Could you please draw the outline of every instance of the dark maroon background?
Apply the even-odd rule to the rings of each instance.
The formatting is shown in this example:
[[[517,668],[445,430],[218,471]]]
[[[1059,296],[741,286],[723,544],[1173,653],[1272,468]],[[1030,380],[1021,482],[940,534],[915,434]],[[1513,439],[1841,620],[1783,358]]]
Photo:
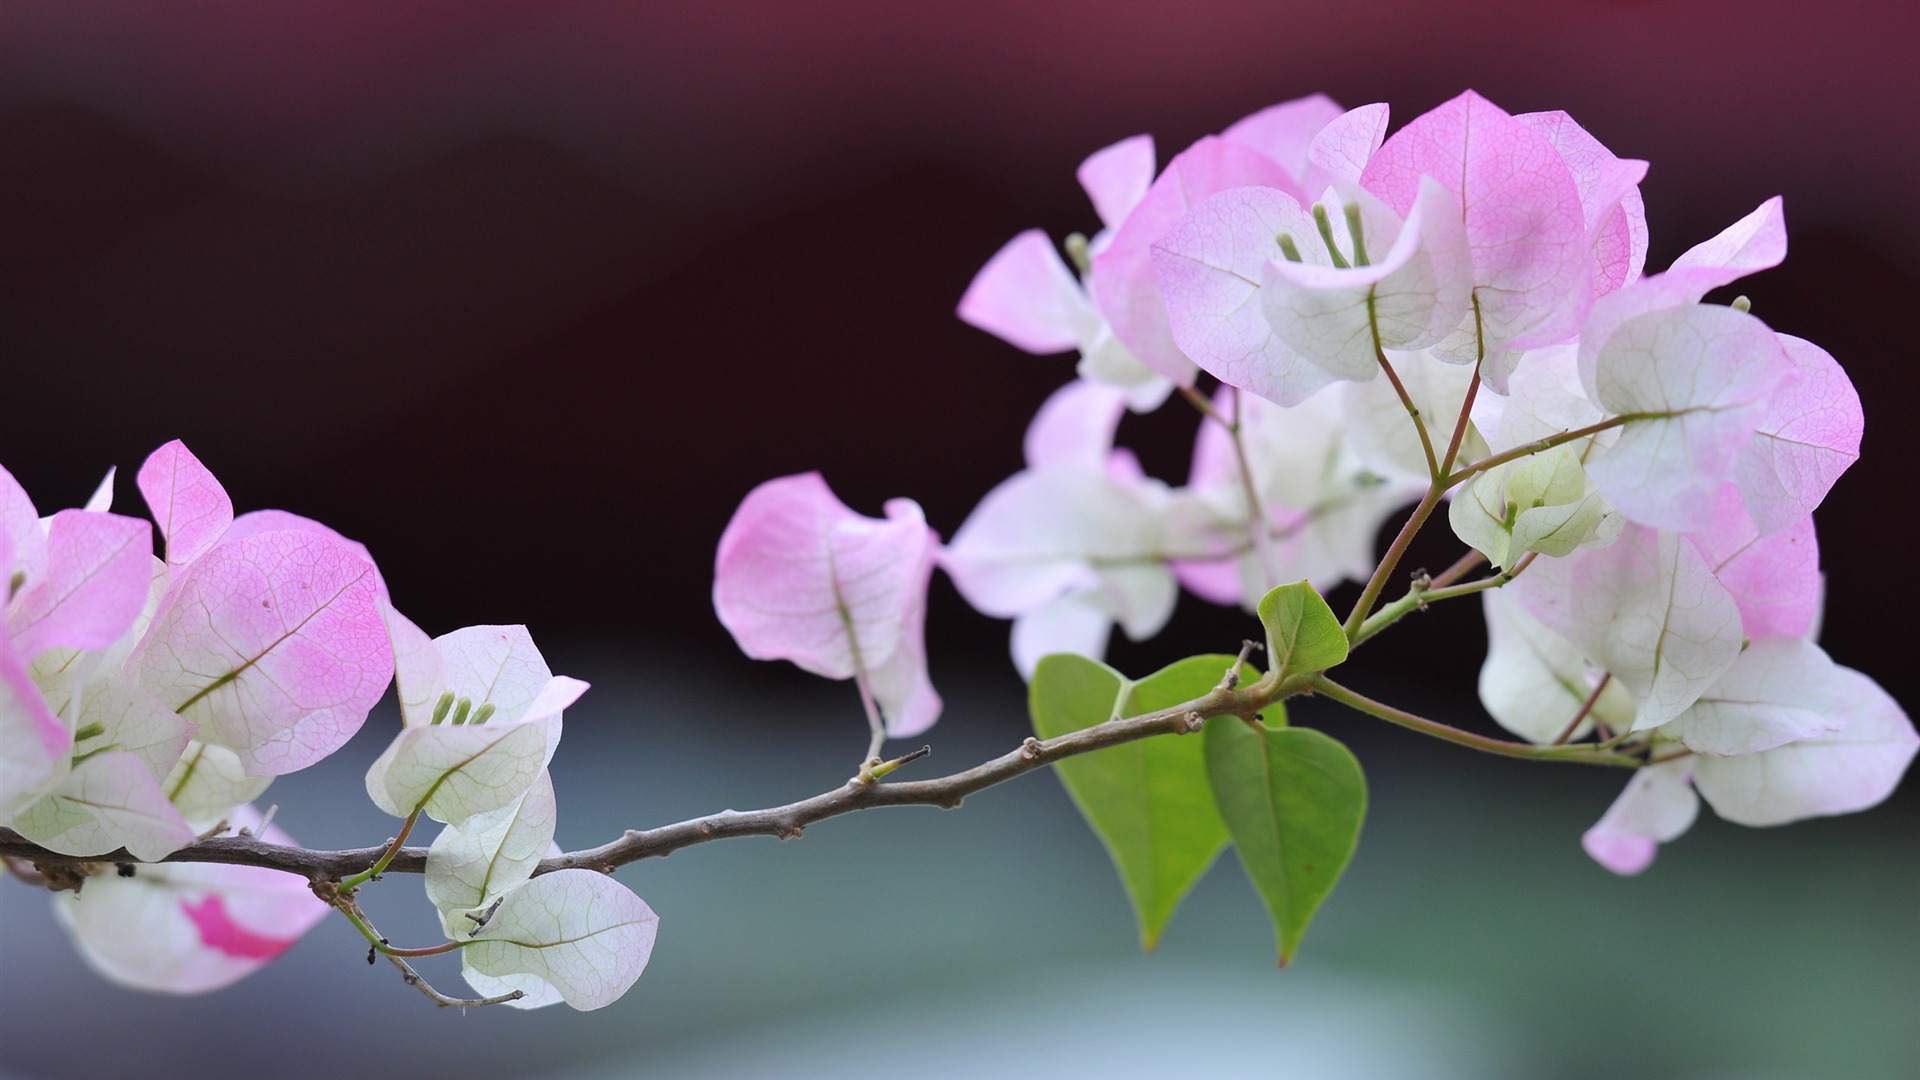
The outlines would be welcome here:
[[[699,4],[160,4],[125,0],[0,8],[0,457],[46,508],[79,503],[110,462],[131,470],[161,440],[182,436],[222,477],[243,509],[278,505],[324,519],[373,547],[402,605],[435,633],[472,621],[528,621],[540,636],[630,634],[731,658],[707,601],[712,548],[735,502],[760,479],[818,467],[856,509],[912,494],[947,535],[990,486],[1019,466],[1018,433],[1071,361],[1026,357],[950,315],[973,270],[1017,229],[1038,224],[1057,236],[1095,224],[1071,173],[1086,152],[1143,129],[1168,153],[1259,106],[1320,89],[1351,105],[1385,98],[1401,121],[1470,86],[1514,111],[1564,107],[1621,154],[1646,158],[1654,268],[1776,193],[1785,193],[1793,250],[1786,266],[1742,285],[1771,325],[1821,342],[1844,362],[1867,400],[1868,452],[1819,515],[1832,595],[1825,643],[1914,703],[1916,683],[1903,626],[1920,595],[1907,559],[1917,486],[1910,439],[1916,278],[1920,5],[1789,0],[1243,3]],[[1184,600],[1171,638],[1119,654],[1131,667],[1238,640],[1246,620]],[[936,586],[933,659],[1004,649],[1004,627],[967,612],[944,583]],[[1174,408],[1125,428],[1160,475],[1178,480],[1193,419]],[[1450,628],[1436,662],[1387,644],[1417,674],[1473,660],[1472,618],[1432,615]],[[1418,556],[1438,566],[1454,552],[1445,535]]]

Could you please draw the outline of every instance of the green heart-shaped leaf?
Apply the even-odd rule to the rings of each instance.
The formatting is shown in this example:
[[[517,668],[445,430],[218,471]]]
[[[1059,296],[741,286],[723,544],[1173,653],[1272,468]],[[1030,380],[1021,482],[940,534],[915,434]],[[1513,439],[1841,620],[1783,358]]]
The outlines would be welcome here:
[[[1077,806],[1111,854],[1134,907],[1145,948],[1152,949],[1181,899],[1215,859],[1229,837],[1211,795],[1202,739],[1160,735],[1059,761],[1055,769]],[[1030,685],[1030,706],[1036,733],[1043,739],[1177,705],[1208,693],[1234,662],[1233,656],[1199,656],[1178,662],[1135,684],[1101,663],[1068,653],[1042,658]],[[1258,677],[1243,665],[1242,680]]]
[[[1358,761],[1339,741],[1311,729],[1262,726],[1223,716],[1208,724],[1204,738],[1204,751],[1215,802],[1233,838],[1242,865],[1268,907],[1274,924],[1281,965],[1287,965],[1313,916],[1342,873],[1357,844],[1367,802],[1366,782]]]
[[[1259,602],[1258,613],[1267,633],[1267,647],[1270,667],[1280,681],[1293,675],[1323,671],[1343,663],[1348,654],[1348,643],[1342,624],[1320,595],[1305,581],[1275,587]]]

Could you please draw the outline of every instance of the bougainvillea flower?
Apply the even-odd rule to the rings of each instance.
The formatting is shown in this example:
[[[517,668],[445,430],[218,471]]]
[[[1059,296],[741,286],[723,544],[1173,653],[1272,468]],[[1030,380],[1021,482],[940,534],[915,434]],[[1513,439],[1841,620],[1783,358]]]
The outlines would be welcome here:
[[[1780,334],[1778,338],[1796,373],[1774,392],[1752,438],[1735,463],[1733,475],[1759,533],[1770,534],[1803,519],[1819,505],[1838,478],[1858,457],[1864,422],[1859,396],[1844,371],[1827,351],[1796,337]]]
[[[48,707],[41,692],[32,679],[27,664],[4,630],[0,627],[0,820],[5,820],[36,797],[66,763],[72,743],[71,731]]]
[[[1069,269],[1045,234],[1038,229],[1024,231],[1006,244],[978,271],[957,309],[961,319],[1036,355],[1079,349],[1078,372],[1082,378],[1126,389],[1130,407],[1142,412],[1157,408],[1173,390],[1173,383],[1144,364],[1123,345],[1094,306],[1085,286]],[[1102,251],[1111,237],[1111,228],[1121,222],[1145,194],[1154,176],[1154,148],[1150,136],[1136,136],[1097,151],[1081,164],[1078,177],[1107,229],[1094,237],[1089,250]]]
[[[1387,139],[1368,162],[1359,182],[1404,217],[1412,212],[1424,176],[1439,181],[1455,196],[1470,250],[1479,334],[1471,320],[1463,324],[1457,347],[1448,350],[1449,359],[1472,363],[1478,351],[1528,347],[1556,342],[1574,333],[1589,301],[1591,251],[1584,208],[1574,178],[1556,147],[1535,129],[1470,91],[1417,118]]]
[[[429,640],[411,622],[389,608],[385,612],[393,642],[404,728],[368,770],[365,786],[373,802],[388,813],[404,818],[420,807],[431,818],[455,825],[514,803],[533,787],[549,763],[561,737],[563,711],[589,687],[582,681],[552,674],[524,626],[472,626]]]
[[[51,897],[55,916],[71,935],[85,961],[108,980],[134,989],[181,994],[205,993],[233,984],[284,952],[327,914],[329,907],[314,896],[303,877],[264,868],[194,863],[172,863],[138,867],[132,876],[96,875],[81,891],[56,893]],[[247,805],[232,814],[233,824],[253,830],[269,843],[291,845],[295,842],[276,826],[261,830],[260,815]]]
[[[1832,733],[1845,723],[1844,683],[1831,659],[1817,645],[1798,637],[1767,637],[1753,640],[1705,693],[1685,711],[1661,728],[1662,734],[1674,738],[1699,754],[1723,757],[1759,753],[1788,743]]]
[[[1564,558],[1542,557],[1510,585],[1536,618],[1580,648],[1586,657],[1629,690],[1636,704],[1635,731],[1663,725],[1695,702],[1738,657],[1744,640],[1738,607],[1695,546],[1682,536],[1629,525],[1613,545],[1584,549]]]
[[[1600,721],[1616,731],[1630,728],[1634,713],[1632,699],[1619,683],[1608,679],[1579,725],[1573,726],[1604,673],[1591,669],[1578,648],[1536,620],[1507,589],[1491,589],[1482,594],[1489,646],[1478,680],[1478,693],[1487,712],[1503,727],[1537,744],[1549,744],[1564,735],[1569,739],[1578,738]]]
[[[939,540],[916,503],[903,498],[888,501],[885,520],[863,517],[842,504],[818,473],[805,473],[765,482],[747,495],[724,531],[717,551],[713,594],[716,612],[745,654],[756,659],[788,660],[807,671],[834,679],[854,678],[876,701],[889,736],[904,737],[924,731],[937,719],[941,703],[926,674],[924,619],[927,590]]]
[[[1456,537],[1485,554],[1494,566],[1508,568],[1526,551],[1561,557],[1572,553],[1577,547],[1610,544],[1625,524],[1588,481],[1577,454],[1565,446],[1516,460],[1477,476],[1456,493],[1448,512]]]
[[[1309,193],[1324,189],[1328,179],[1316,166],[1311,150],[1315,140],[1324,129],[1343,115],[1343,109],[1331,97],[1317,93],[1263,108],[1237,121],[1220,133],[1220,138],[1254,150],[1281,167],[1292,180],[1292,190]]]
[[[1729,590],[1739,608],[1744,632],[1751,639],[1780,635],[1797,638],[1811,634],[1823,605],[1823,581],[1819,568],[1819,548],[1811,514],[1770,534],[1760,535],[1743,504],[1738,488],[1730,483],[1723,486],[1717,499],[1714,517],[1707,529],[1689,534],[1719,581]]]
[[[10,825],[24,837],[50,850],[77,856],[107,855],[123,847],[136,858],[152,862],[194,842],[197,833],[169,800],[145,762],[128,750],[104,750],[76,763],[51,792],[12,816]]]
[[[208,468],[178,440],[173,440],[150,454],[137,475],[137,484],[166,542],[166,560],[170,566],[186,566],[218,543],[235,519],[230,497]]]
[[[500,906],[461,952],[464,977],[477,992],[491,996],[519,988],[529,996],[510,1003],[521,1008],[539,1007],[562,1000],[577,1010],[594,1010],[613,1003],[637,980],[648,963],[657,933],[658,918],[645,902],[612,877],[587,869],[566,869],[536,877],[507,893]]]
[[[1690,783],[1693,759],[1685,759],[1644,767],[1636,771],[1624,790],[1599,821],[1582,836],[1583,847],[1594,860],[1618,875],[1636,875],[1652,864],[1660,844],[1670,842],[1686,832],[1698,817],[1699,800]]]
[[[1204,138],[1173,159],[1092,262],[1091,287],[1096,306],[1123,344],[1149,367],[1180,385],[1192,385],[1197,369],[1175,343],[1152,264],[1152,249],[1175,224],[1203,199],[1231,188],[1250,186],[1277,188],[1297,197],[1301,195],[1287,170],[1264,155],[1241,144],[1218,137]]]
[[[1709,718],[1691,727],[1690,738],[1705,745],[1722,735],[1774,733],[1787,725],[1821,726],[1821,732],[1754,753],[1720,755],[1704,751],[1638,770],[1619,799],[1583,840],[1590,855],[1615,873],[1636,874],[1652,862],[1658,844],[1674,839],[1691,825],[1701,796],[1726,820],[1749,826],[1772,826],[1816,816],[1855,812],[1878,804],[1891,794],[1920,746],[1920,735],[1897,703],[1866,675],[1829,663],[1809,642],[1770,638],[1771,643],[1752,661],[1733,669],[1702,700],[1723,699]],[[1719,739],[1728,746],[1740,739]]]
[[[1176,555],[1173,568],[1181,583],[1205,600],[1253,609],[1275,582],[1304,579],[1323,591],[1347,579],[1363,580],[1372,570],[1371,541],[1389,514],[1415,497],[1425,481],[1417,486],[1386,479],[1368,470],[1345,437],[1351,431],[1340,391],[1355,389],[1344,386],[1316,396],[1297,407],[1284,409],[1266,400],[1222,388],[1213,404],[1222,415],[1237,416],[1248,461],[1269,529],[1267,551],[1275,565],[1262,568],[1250,529],[1246,490],[1231,435],[1210,417],[1200,421],[1187,487],[1175,492],[1168,510],[1168,549]]]
[[[1166,496],[1164,485],[1143,476],[1129,453],[1113,451],[1112,438],[1124,402],[1111,389],[1079,380],[1056,391],[1036,415],[1025,440],[1028,467],[989,491],[940,553],[940,563],[968,603],[987,615],[1016,620],[1013,639],[1016,663],[1025,674],[1046,653],[1071,649],[1098,656],[1114,622],[1136,640],[1157,633],[1171,613],[1178,589],[1165,563],[1165,536],[1159,513]]]
[[[1757,319],[1733,308],[1693,304],[1651,311],[1618,324],[1594,357],[1590,387],[1594,401],[1611,414],[1631,417],[1605,455],[1588,464],[1587,471],[1595,486],[1630,520],[1665,529],[1688,531],[1706,528],[1713,517],[1716,495],[1766,413],[1774,391],[1796,373],[1776,335]],[[1636,293],[1645,283],[1620,291],[1603,304]]]
[[[151,530],[146,522],[117,515],[65,509],[51,516],[45,538],[45,569],[38,579],[19,590],[7,610],[7,628],[22,656],[33,657],[48,649],[100,649],[114,642],[128,629],[146,602],[151,575]]]
[[[1646,161],[1619,158],[1562,110],[1515,115],[1514,119],[1536,130],[1553,145],[1568,168],[1579,193],[1592,255],[1591,297],[1602,297],[1641,276],[1650,238],[1638,186],[1649,168]]]
[[[329,755],[358,730],[393,674],[393,659],[380,609],[381,589],[372,563],[342,542],[310,531],[271,531],[221,542],[177,576],[144,641],[134,651],[129,668],[143,686],[198,727],[198,739],[234,750],[251,774],[276,775],[301,769]]]
[[[424,875],[425,892],[442,916],[443,928],[450,938],[458,939],[474,929],[477,923],[465,915],[482,911],[495,900],[527,880],[552,845],[558,809],[550,777],[544,770],[529,789],[513,802],[492,812],[474,815],[461,824],[446,826],[429,848]]]
[[[1727,757],[1696,755],[1694,785],[1720,816],[1741,825],[1768,826],[1815,816],[1855,812],[1878,804],[1891,794],[1920,746],[1920,736],[1899,704],[1870,678],[1846,667],[1834,667],[1829,720],[1837,720],[1831,731],[1755,754]]]
[[[1349,111],[1333,119],[1313,137],[1308,149],[1308,159],[1334,183],[1342,182],[1357,186],[1367,164],[1383,143],[1390,116],[1390,107],[1385,103],[1372,103]],[[1320,189],[1318,185],[1306,185],[1308,192]]]

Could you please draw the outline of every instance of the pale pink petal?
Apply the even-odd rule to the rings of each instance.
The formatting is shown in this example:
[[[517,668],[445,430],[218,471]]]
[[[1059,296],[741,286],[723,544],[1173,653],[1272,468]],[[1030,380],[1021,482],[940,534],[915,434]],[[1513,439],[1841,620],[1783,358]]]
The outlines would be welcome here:
[[[1155,146],[1151,136],[1143,134],[1127,138],[1096,151],[1083,161],[1077,171],[1077,179],[1092,202],[1101,221],[1108,229],[1117,226],[1144,197],[1153,180],[1156,163]]]
[[[1001,248],[977,273],[956,310],[962,320],[1033,354],[1060,353],[1078,346],[1092,314],[1085,293],[1046,235],[1038,229],[1023,231]]]
[[[901,498],[888,502],[885,521],[858,516],[837,499],[817,472],[770,480],[748,493],[722,536],[716,558],[714,596],[716,612],[745,654],[758,659],[787,659],[808,670],[834,679],[885,669],[898,649],[919,647],[919,614],[924,608],[931,556],[938,542],[916,503]],[[900,708],[913,698],[912,662],[894,671],[902,677]]]
[[[11,826],[26,838],[50,850],[74,856],[107,855],[123,847],[135,858],[152,862],[194,842],[196,833],[166,796],[147,764],[134,754],[123,750],[104,750],[79,762],[49,794],[12,816]]]
[[[1688,250],[1675,260],[1668,273],[1689,278],[1700,294],[1758,271],[1778,266],[1788,252],[1782,198],[1776,195],[1713,238]]]
[[[1588,701],[1599,673],[1591,670],[1578,647],[1538,622],[1508,588],[1486,590],[1483,605],[1488,637],[1488,651],[1478,677],[1478,695],[1485,709],[1502,727],[1535,743],[1548,744],[1567,731]],[[1632,723],[1632,700],[1621,686],[1610,680],[1570,738],[1579,738],[1599,719],[1623,727]]]
[[[1242,145],[1259,153],[1283,167],[1294,182],[1296,192],[1306,190],[1310,163],[1310,149],[1320,132],[1343,114],[1342,107],[1324,94],[1318,93],[1271,106],[1244,117],[1221,133],[1221,138]]]
[[[383,600],[380,605],[395,660],[395,683],[404,726],[428,725],[439,695],[448,688],[445,661],[431,639],[415,624]]]
[[[564,719],[556,714],[519,721],[492,720],[479,724],[443,724],[405,727],[369,769],[364,782],[370,799],[379,808],[395,817],[405,817],[420,809],[433,819],[457,826],[477,814],[488,813],[512,804],[532,787],[551,760]]]
[[[82,508],[88,512],[101,513],[109,512],[112,507],[115,480],[117,475],[117,467],[109,467],[108,472]]]
[[[1274,187],[1298,196],[1296,185],[1284,168],[1259,152],[1217,137],[1204,138],[1173,159],[1115,233],[1110,244],[1094,258],[1091,279],[1094,302],[1121,342],[1144,364],[1180,384],[1190,385],[1196,373],[1192,363],[1174,343],[1152,265],[1151,249],[1180,218],[1206,197],[1233,187],[1256,186]]]
[[[1575,644],[1596,667],[1609,672],[1632,694],[1637,706],[1634,730],[1655,728],[1683,712],[1723,674],[1740,652],[1744,637],[1737,607],[1730,593],[1716,580],[1696,547],[1682,536],[1630,525],[1611,547],[1583,549],[1565,558],[1540,557],[1511,586],[1533,616]]]
[[[1370,350],[1358,374],[1329,363],[1311,363],[1277,336],[1263,307],[1261,285],[1268,262],[1282,255],[1275,238],[1284,232],[1303,242],[1314,234],[1314,223],[1291,195],[1270,187],[1233,188],[1205,199],[1175,223],[1153,247],[1152,261],[1173,340],[1188,357],[1218,379],[1284,405],[1296,404],[1339,377],[1364,378],[1376,371]]]
[[[1645,248],[1644,209],[1637,189],[1647,170],[1647,162],[1617,157],[1563,111],[1520,114],[1514,118],[1529,125],[1553,143],[1571,172],[1579,192],[1594,257],[1592,296],[1603,296],[1638,276],[1644,264]]]
[[[1637,769],[1624,790],[1597,824],[1584,833],[1581,843],[1590,856],[1608,870],[1626,877],[1640,873],[1653,863],[1659,845],[1678,838],[1691,827],[1698,814],[1699,800],[1690,783],[1690,763],[1684,760]]]
[[[1357,185],[1367,164],[1383,143],[1389,119],[1389,106],[1385,103],[1372,103],[1352,110],[1329,122],[1314,138],[1308,152],[1309,160],[1333,178]]]
[[[1541,135],[1470,90],[1418,118],[1388,139],[1367,165],[1360,182],[1405,217],[1417,199],[1421,176],[1432,176],[1457,197],[1472,255],[1474,280],[1486,350],[1547,344],[1572,334],[1587,306],[1591,262],[1584,212],[1574,180],[1556,148]]]
[[[1726,483],[1717,496],[1713,520],[1706,529],[1689,534],[1715,574],[1734,597],[1741,614],[1744,633],[1751,639],[1782,635],[1798,638],[1809,635],[1820,611],[1822,592],[1818,544],[1811,515],[1762,537],[1742,504],[1738,488]]]
[[[25,491],[8,471],[0,467],[0,570],[9,580],[0,583],[0,608],[14,591],[13,580],[17,577],[23,587],[44,575],[46,564],[46,539],[39,522],[39,514]]]
[[[999,618],[1014,618],[1071,592],[1099,587],[1100,575],[1094,563],[1117,565],[1129,562],[1159,563],[1162,536],[1154,508],[1142,499],[1135,485],[1116,480],[1103,470],[1057,468],[1024,471],[995,487],[972,512],[940,554],[941,564],[963,596],[978,611]]]
[[[911,593],[914,599],[902,616],[899,643],[889,658],[873,667],[869,673],[869,685],[883,716],[886,734],[894,738],[907,738],[924,732],[938,719],[943,703],[928,675],[924,633],[926,596],[937,557],[935,546],[930,544],[924,549],[918,586]],[[917,515],[920,509],[908,500],[894,500],[887,508],[890,517]]]
[[[252,775],[277,775],[301,769],[329,755],[357,731],[393,675],[393,657],[379,603],[380,594],[373,565],[339,541],[315,533],[284,531],[257,534],[221,545],[197,561],[175,583],[147,637],[129,661],[129,672],[168,706],[198,725],[200,739],[234,749]]]
[[[227,493],[214,476],[180,440],[172,440],[150,454],[137,475],[138,486],[166,542],[166,559],[170,566],[180,567],[188,564],[214,546],[234,520],[233,508]]]
[[[150,525],[135,518],[65,509],[51,518],[46,539],[47,562],[44,576],[17,597],[6,623],[22,654],[29,657],[51,648],[98,649],[112,645],[138,617],[147,599],[152,575]]]
[[[1701,756],[1694,767],[1699,792],[1722,818],[1750,826],[1776,825],[1813,816],[1853,812],[1875,806],[1893,792],[1920,745],[1912,723],[1898,703],[1870,678],[1850,669],[1836,668],[1839,730],[1756,754],[1725,758]]]
[[[1469,314],[1473,284],[1470,254],[1452,196],[1436,182],[1426,178],[1404,224],[1395,221],[1387,209],[1365,214],[1373,240],[1372,265],[1346,267],[1270,258],[1264,267],[1262,304],[1273,332],[1302,357],[1342,377],[1362,382],[1373,377],[1380,349],[1415,350],[1438,344]],[[1372,209],[1373,197],[1363,191],[1355,193],[1363,206]]]
[[[463,936],[478,925],[464,915],[483,909],[496,898],[529,879],[552,843],[557,819],[557,803],[550,777],[544,771],[521,798],[498,810],[470,818],[461,825],[445,827],[429,848],[423,878],[428,898],[441,913],[443,926],[449,937]]]
[[[1753,440],[1746,445],[1734,467],[1734,477],[1760,531],[1773,532],[1801,519],[1819,505],[1838,478],[1858,458],[1863,425],[1860,399],[1850,380],[1831,355],[1809,342],[1784,334],[1778,338],[1799,377],[1782,384],[1769,401]]]
[[[1722,757],[1759,753],[1799,740],[1821,736],[1843,726],[1848,685],[1825,652],[1811,642],[1797,637],[1767,637],[1754,640],[1699,700],[1660,730],[1700,754]]]
[[[433,639],[434,648],[441,658],[440,673],[445,681],[429,685],[427,709],[432,709],[443,692],[451,691],[457,699],[470,699],[475,710],[484,704],[494,704],[499,721],[512,721],[532,716],[532,703],[548,690],[555,678],[524,625],[483,625],[462,628]]]
[[[0,628],[0,822],[37,795],[40,789],[53,779],[71,749],[72,739],[67,727],[51,712],[30,676],[27,664],[4,631]]]
[[[1024,441],[1025,460],[1029,468],[1068,465],[1090,468],[1101,468],[1113,447],[1115,432],[1128,403],[1125,392],[1113,387],[1077,379],[1061,387],[1048,397],[1027,428]]]
[[[189,742],[193,727],[148,692],[110,668],[92,677],[84,686],[80,706],[73,718],[76,731],[98,732],[78,741],[74,748],[77,758],[109,749],[129,752],[143,762],[156,781],[164,780],[172,772]]]
[[[331,910],[313,895],[303,877],[255,867],[182,863],[138,867],[131,879],[112,874],[95,876],[81,893],[56,893],[52,900],[55,915],[75,941],[85,962],[109,980],[138,990],[194,995],[219,989],[245,977],[288,948]],[[259,831],[261,817],[250,805],[235,812],[232,823]],[[293,839],[274,826],[262,834],[270,843],[291,844]]]
[[[1658,310],[1625,321],[1608,336],[1593,365],[1595,401],[1612,414],[1633,415],[1604,457],[1587,466],[1592,483],[1630,520],[1666,529],[1689,531],[1705,528],[1712,520],[1716,495],[1763,416],[1776,387],[1793,375],[1793,366],[1773,333],[1759,320],[1731,308],[1698,304]]]

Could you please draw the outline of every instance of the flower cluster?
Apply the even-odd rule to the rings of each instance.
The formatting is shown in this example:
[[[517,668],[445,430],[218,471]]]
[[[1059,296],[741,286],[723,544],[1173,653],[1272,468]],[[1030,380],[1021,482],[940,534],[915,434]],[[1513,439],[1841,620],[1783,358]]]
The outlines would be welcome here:
[[[551,676],[523,627],[473,627],[430,641],[396,611],[367,549],[315,521],[274,509],[239,515],[214,475],[177,440],[148,457],[137,483],[164,541],[164,558],[154,556],[149,523],[111,512],[113,473],[86,506],[41,517],[13,476],[0,469],[0,581],[6,582],[0,644],[0,823],[52,852],[83,857],[125,854],[149,864],[230,826],[282,845],[291,841],[252,807],[275,777],[314,765],[347,743],[398,672],[405,727],[366,778],[375,804],[410,822],[422,812],[448,823],[428,857],[427,890],[460,948],[467,980],[485,995],[522,990],[521,1007],[562,1000],[589,1009],[616,999],[644,968],[656,920],[643,902],[605,875],[580,869],[531,876],[551,845],[555,801],[544,771],[559,739],[561,713],[586,684]],[[127,865],[121,874],[80,877],[54,896],[55,911],[91,964],[111,979],[138,988],[191,994],[229,985],[286,950],[329,909],[303,879],[262,867],[197,864]]]
[[[1444,499],[1455,535],[1500,573],[1482,590],[1491,642],[1479,689],[1497,722],[1535,744],[1628,744],[1647,764],[1584,842],[1595,858],[1618,873],[1635,873],[1691,822],[1702,796],[1725,818],[1755,826],[1866,808],[1890,794],[1920,744],[1905,713],[1867,677],[1834,664],[1816,643],[1822,587],[1811,513],[1859,452],[1861,403],[1837,362],[1814,344],[1769,329],[1744,303],[1704,304],[1705,295],[1784,258],[1786,234],[1777,198],[1649,276],[1641,161],[1619,158],[1562,112],[1511,115],[1470,91],[1388,134],[1387,105],[1344,110],[1322,95],[1275,105],[1195,143],[1157,169],[1152,139],[1138,135],[1092,154],[1077,173],[1103,228],[1057,248],[1038,229],[1020,233],[984,265],[958,306],[959,317],[1031,353],[1079,351],[1079,377],[1047,401],[1026,434],[1026,468],[991,491],[936,558],[977,610],[1013,621],[1012,654],[1026,675],[1050,652],[1100,657],[1114,625],[1138,640],[1160,631],[1182,586],[1208,600],[1253,608],[1274,585],[1303,578],[1321,591],[1347,579],[1370,582],[1347,636],[1357,640],[1397,552],[1377,564],[1372,539],[1391,513],[1417,501],[1408,537]],[[1185,486],[1147,476],[1113,435],[1124,412],[1158,409],[1176,390],[1204,414]],[[787,594],[821,621],[804,634],[844,653],[855,638],[891,642],[829,582],[828,542],[808,556],[813,591]],[[917,628],[922,598],[906,589],[928,543],[916,509],[888,602]],[[719,599],[735,557],[723,542]],[[1202,372],[1220,384],[1210,396],[1195,387]]]

